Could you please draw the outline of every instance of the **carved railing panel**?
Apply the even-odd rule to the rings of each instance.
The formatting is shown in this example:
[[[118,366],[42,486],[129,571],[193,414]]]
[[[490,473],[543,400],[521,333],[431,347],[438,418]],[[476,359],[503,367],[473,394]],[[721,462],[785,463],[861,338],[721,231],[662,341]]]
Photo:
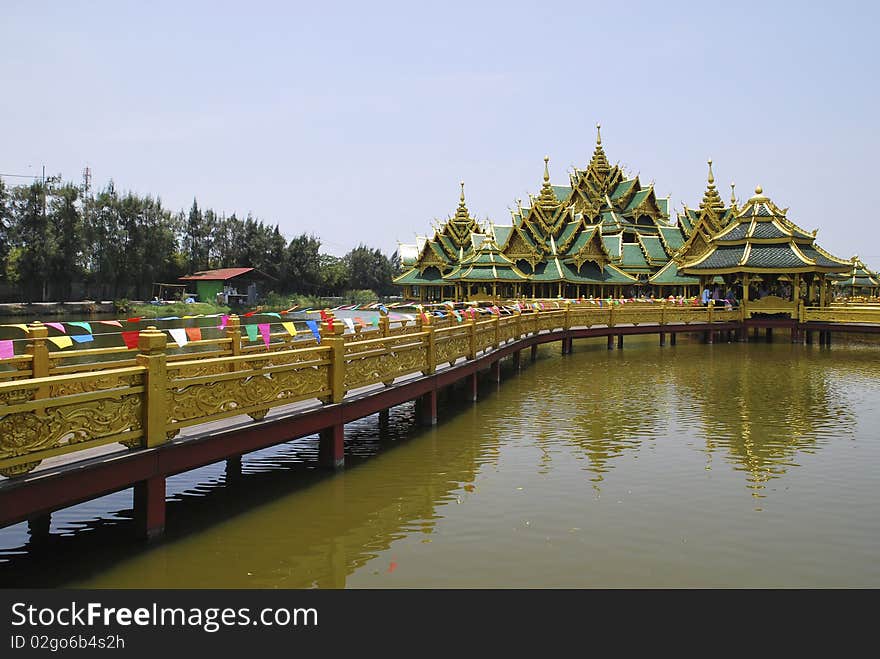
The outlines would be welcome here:
[[[437,364],[449,363],[450,365],[459,358],[467,356],[469,347],[469,330],[468,326],[459,325],[435,331],[435,340],[436,360]]]
[[[377,383],[389,383],[399,376],[425,371],[428,367],[427,343],[426,332],[414,335],[383,338],[345,345],[344,388],[348,390]]]
[[[26,473],[38,466],[43,459],[109,443],[136,440],[142,437],[143,368],[135,367],[99,374],[85,374],[32,379],[0,384],[0,475],[13,476]],[[37,398],[37,392],[44,389],[83,391],[87,393],[76,393],[47,398]],[[118,383],[116,388],[100,388],[110,381]],[[100,385],[89,384],[89,380],[104,379]]]

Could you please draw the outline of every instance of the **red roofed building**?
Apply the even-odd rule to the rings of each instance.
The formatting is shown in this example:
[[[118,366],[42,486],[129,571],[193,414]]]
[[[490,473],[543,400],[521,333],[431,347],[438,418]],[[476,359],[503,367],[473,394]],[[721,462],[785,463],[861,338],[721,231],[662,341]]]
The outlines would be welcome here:
[[[258,293],[258,284],[274,280],[274,278],[254,268],[220,268],[222,269],[200,271],[179,278],[179,280],[195,286],[195,292],[199,301],[226,304],[256,304]]]

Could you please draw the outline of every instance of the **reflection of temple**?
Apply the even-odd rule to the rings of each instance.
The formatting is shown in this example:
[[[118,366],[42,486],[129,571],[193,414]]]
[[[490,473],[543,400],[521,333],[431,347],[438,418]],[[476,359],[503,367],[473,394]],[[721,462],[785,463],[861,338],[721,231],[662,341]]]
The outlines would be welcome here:
[[[712,377],[688,376],[687,371],[679,369],[680,376],[675,385],[682,387],[700,415],[706,441],[707,457],[722,453],[737,469],[747,473],[748,487],[759,497],[767,482],[785,474],[789,468],[797,465],[798,454],[813,453],[826,439],[844,437],[854,431],[855,417],[849,403],[835,392],[826,370],[815,369],[808,360],[792,358],[771,349],[764,355],[761,346],[737,347],[743,351],[743,359],[723,358],[724,367],[717,367],[701,362],[694,366]],[[838,360],[835,364],[845,369],[846,363]]]

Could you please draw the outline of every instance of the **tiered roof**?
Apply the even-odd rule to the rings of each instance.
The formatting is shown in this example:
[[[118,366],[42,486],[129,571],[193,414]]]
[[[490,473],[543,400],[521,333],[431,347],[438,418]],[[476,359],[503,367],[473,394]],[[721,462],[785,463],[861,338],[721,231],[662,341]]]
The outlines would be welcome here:
[[[678,267],[679,271],[689,274],[701,275],[746,272],[762,273],[839,272],[849,269],[850,263],[829,254],[815,243],[815,231],[811,233],[805,231],[786,218],[786,209],[780,209],[765,195],[759,185],[744,208],[736,213],[727,225],[711,236],[707,249],[701,253],[685,252],[685,245]]]
[[[526,206],[518,199],[510,225],[494,225],[484,230],[467,213],[463,193],[458,211],[430,238],[424,238],[414,246],[400,246],[403,263],[411,268],[395,280],[397,284],[440,283],[455,281],[489,281],[490,272],[497,273],[496,281],[519,281],[586,283],[634,283],[659,271],[669,262],[671,255],[685,244],[686,235],[678,224],[669,223],[669,199],[657,199],[652,183],[644,188],[637,176],[629,178],[619,166],[610,164],[603,148],[598,125],[596,145],[588,166],[571,172],[568,187],[550,183],[549,158],[545,158],[543,182],[537,195],[530,195]]]
[[[880,287],[880,276],[876,272],[869,270],[857,255],[852,257],[850,270],[844,274],[839,280],[834,282],[834,286],[848,288],[871,288]]]

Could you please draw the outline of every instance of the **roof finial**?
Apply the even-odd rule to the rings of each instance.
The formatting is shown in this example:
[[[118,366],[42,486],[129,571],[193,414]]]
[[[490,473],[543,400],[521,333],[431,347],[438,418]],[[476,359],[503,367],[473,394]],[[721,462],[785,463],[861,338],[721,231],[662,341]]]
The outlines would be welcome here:
[[[763,192],[762,186],[761,185],[757,185],[755,189],[755,193],[760,196]]]
[[[549,156],[545,156],[544,159],[545,164],[544,175],[544,181],[545,183],[549,182],[550,177],[549,174],[549,170],[548,166],[549,162]]]
[[[464,181],[460,181],[461,190],[460,201],[463,203],[465,201],[464,188]]]
[[[714,184],[714,176],[712,170],[712,161],[711,157],[707,159],[709,171],[708,176],[708,181],[709,185]]]
[[[735,206],[736,204],[735,189],[735,183],[733,182],[732,181],[730,185],[731,189],[731,206]]]
[[[596,125],[597,131],[597,145],[601,145],[601,134],[600,132],[601,126],[598,122]]]

